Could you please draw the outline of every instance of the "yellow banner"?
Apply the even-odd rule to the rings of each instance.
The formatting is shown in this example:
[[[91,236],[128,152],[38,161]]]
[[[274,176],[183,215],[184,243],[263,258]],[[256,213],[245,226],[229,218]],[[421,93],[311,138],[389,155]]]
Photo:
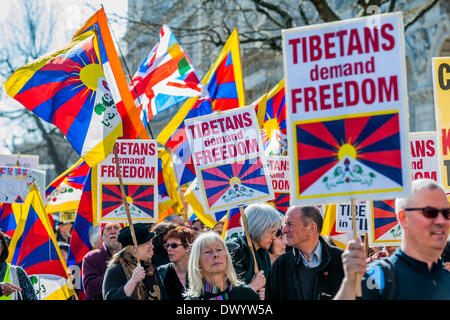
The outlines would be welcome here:
[[[442,183],[447,192],[450,193],[450,110],[449,106],[450,98],[450,57],[441,57],[437,58],[433,58],[433,85],[435,104],[435,109],[436,129],[437,133],[441,138],[441,161]]]

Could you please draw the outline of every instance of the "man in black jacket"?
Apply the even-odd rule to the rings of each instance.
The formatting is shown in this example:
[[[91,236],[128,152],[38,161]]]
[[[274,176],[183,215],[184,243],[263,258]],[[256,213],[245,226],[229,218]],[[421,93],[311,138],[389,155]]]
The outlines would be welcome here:
[[[266,281],[265,300],[307,300],[332,299],[337,292],[344,277],[344,273],[341,256],[344,251],[339,248],[331,246],[320,236],[323,223],[323,219],[318,208],[313,206],[304,207],[292,206],[285,214],[285,224],[282,231],[286,234],[287,245],[294,248],[279,257],[274,263]]]

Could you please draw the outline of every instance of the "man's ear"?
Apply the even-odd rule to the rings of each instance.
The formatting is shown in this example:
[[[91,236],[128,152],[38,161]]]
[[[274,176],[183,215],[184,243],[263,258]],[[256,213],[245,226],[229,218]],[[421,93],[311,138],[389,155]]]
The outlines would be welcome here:
[[[398,213],[397,214],[397,219],[402,228],[405,229],[405,227],[407,224],[408,216],[409,216],[407,212],[403,209],[400,209]]]
[[[315,222],[311,222],[310,225],[310,230],[312,230],[314,232],[318,231],[317,230],[317,224]]]

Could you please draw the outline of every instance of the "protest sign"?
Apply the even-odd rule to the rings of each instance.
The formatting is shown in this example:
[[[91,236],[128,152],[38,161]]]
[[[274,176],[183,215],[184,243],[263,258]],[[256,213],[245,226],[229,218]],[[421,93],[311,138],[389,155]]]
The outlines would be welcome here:
[[[355,199],[364,200],[383,199],[406,195],[409,191],[411,178],[409,173],[408,144],[408,116],[403,18],[401,13],[377,15],[379,24],[373,24],[370,17],[353,19],[283,30],[282,34],[288,131],[289,142],[288,151],[291,167],[291,204],[339,203]]]
[[[336,232],[347,232],[352,231],[352,218],[351,211],[350,202],[348,203],[341,203],[336,206]],[[367,222],[367,210],[366,201],[356,201],[356,225],[358,234],[363,234],[367,233],[368,229]]]
[[[289,158],[286,156],[270,156],[266,155],[266,165],[269,172],[272,183],[272,187],[274,192],[274,198],[271,202],[275,207],[278,210],[282,213],[285,214],[289,206],[290,190],[289,186],[290,182],[289,175]]]
[[[433,84],[435,111],[436,131],[441,140],[440,165],[442,175],[442,179],[441,181],[448,195],[450,192],[450,111],[448,107],[448,101],[450,101],[450,57],[436,57],[432,59]]]
[[[273,190],[269,174],[264,165],[265,161],[259,128],[254,109],[250,107],[242,107],[227,111],[185,120],[186,130],[191,150],[197,177],[205,200],[205,211],[217,212],[257,202],[267,201],[273,199]]]
[[[0,156],[0,166],[17,167],[27,168],[34,169],[39,169],[39,156],[37,155],[33,155],[11,154],[3,154],[1,155]]]
[[[436,132],[412,132],[408,134],[410,138],[411,164],[411,168],[412,180],[426,178],[441,182],[442,181],[440,164],[440,151],[439,142],[437,138]]]
[[[395,246],[400,245],[402,234],[402,229],[396,218],[395,209],[395,200],[372,201],[367,201],[367,211],[368,233],[368,243],[370,247],[381,246]]]
[[[157,182],[158,170],[158,163],[157,142],[154,140],[142,140],[118,139],[115,145],[118,155],[118,160],[122,177],[123,184],[130,213],[133,222],[156,222],[158,218],[158,186]],[[97,212],[97,222],[119,222],[128,223],[127,215],[123,203],[116,165],[114,150],[93,170],[93,181],[95,181],[93,191],[93,205],[95,205],[94,212]]]
[[[0,169],[0,203],[24,203],[30,189],[33,184],[36,185],[41,195],[43,202],[45,202],[45,171],[20,167],[12,167],[2,166]]]

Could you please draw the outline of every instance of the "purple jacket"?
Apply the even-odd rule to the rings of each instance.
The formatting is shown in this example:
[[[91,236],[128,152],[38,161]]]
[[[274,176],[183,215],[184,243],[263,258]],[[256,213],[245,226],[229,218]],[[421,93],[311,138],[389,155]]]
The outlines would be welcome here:
[[[102,284],[105,272],[107,268],[107,262],[112,256],[108,249],[106,247],[104,243],[102,248],[93,250],[89,252],[83,257],[82,268],[82,279],[84,290],[86,294],[88,300],[103,300],[102,291]]]

